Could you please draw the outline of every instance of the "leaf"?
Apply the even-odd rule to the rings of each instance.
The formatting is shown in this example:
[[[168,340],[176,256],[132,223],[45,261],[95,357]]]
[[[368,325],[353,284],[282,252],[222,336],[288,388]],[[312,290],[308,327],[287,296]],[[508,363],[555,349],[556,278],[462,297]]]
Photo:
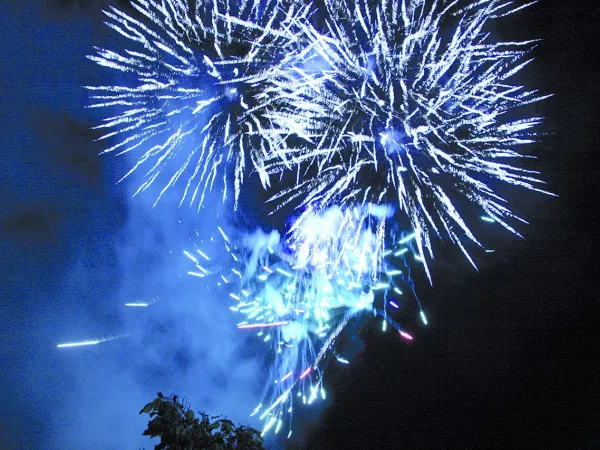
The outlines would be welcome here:
[[[140,411],[139,415],[140,414],[148,413],[152,411],[154,406],[154,402],[152,402],[145,405],[145,407]]]
[[[188,410],[186,413],[186,420],[191,423],[194,419],[194,412],[192,410]]]
[[[225,419],[223,419],[222,422],[221,426],[221,430],[226,433],[230,433],[234,427],[234,425],[232,421]]]

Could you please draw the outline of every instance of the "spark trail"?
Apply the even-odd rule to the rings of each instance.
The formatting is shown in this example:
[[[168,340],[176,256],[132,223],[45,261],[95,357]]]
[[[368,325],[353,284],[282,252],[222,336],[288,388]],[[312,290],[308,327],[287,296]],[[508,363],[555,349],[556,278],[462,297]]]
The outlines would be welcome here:
[[[86,346],[96,345],[102,343],[127,337],[127,335],[120,335],[114,336],[104,338],[96,339],[92,339],[83,341],[79,341],[60,344],[57,345],[57,348],[66,348]]]

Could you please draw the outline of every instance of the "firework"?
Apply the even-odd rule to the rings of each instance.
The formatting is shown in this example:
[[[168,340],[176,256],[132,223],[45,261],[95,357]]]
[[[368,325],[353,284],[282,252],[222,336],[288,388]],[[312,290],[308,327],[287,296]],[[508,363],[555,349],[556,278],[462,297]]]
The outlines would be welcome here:
[[[333,207],[320,211],[312,211],[293,226],[285,239],[281,239],[276,231],[268,235],[261,232],[243,239],[240,244],[219,229],[224,245],[232,260],[231,265],[222,270],[211,266],[211,258],[200,249],[185,253],[195,264],[197,270],[189,273],[196,276],[219,276],[232,302],[231,310],[243,316],[237,327],[243,332],[254,331],[270,348],[270,362],[263,402],[254,411],[265,423],[263,433],[273,428],[278,433],[284,421],[291,420],[294,401],[307,405],[324,396],[323,374],[331,359],[346,365],[349,361],[336,351],[336,340],[353,319],[367,315],[381,316],[384,330],[390,325],[405,339],[413,339],[392,317],[399,307],[396,299],[403,294],[398,285],[405,279],[404,272],[393,265],[392,260],[401,265],[403,256],[410,252],[409,242],[414,239],[414,234],[406,235],[387,251],[383,238],[383,220],[368,206],[364,208],[347,208]],[[420,309],[421,319],[426,323],[425,313]]]
[[[236,203],[248,166],[256,170],[265,186],[270,183],[262,162],[270,150],[263,136],[263,127],[271,128],[264,114],[265,109],[277,107],[276,90],[267,90],[266,86],[277,80],[282,67],[297,44],[295,36],[290,30],[297,21],[307,14],[308,7],[292,0],[249,0],[243,1],[209,0],[190,3],[186,0],[134,0],[131,5],[138,11],[135,17],[113,8],[104,12],[108,18],[107,25],[127,39],[128,48],[120,52],[98,48],[96,55],[88,57],[99,64],[120,72],[123,85],[87,86],[92,93],[93,107],[110,109],[118,114],[104,120],[97,128],[105,132],[101,139],[114,138],[118,141],[103,152],[134,153],[138,160],[124,178],[136,171],[143,173],[144,180],[136,194],[159,182],[161,189],[158,199],[181,178],[184,183],[181,201],[202,206],[206,192],[211,189],[218,177],[223,179],[223,199],[227,196],[228,179],[232,178]]]
[[[365,0],[325,0],[323,31],[304,23],[301,33],[312,51],[296,65],[300,68],[292,76],[302,79],[301,87],[289,94],[297,98],[296,111],[274,112],[273,119],[280,127],[279,153],[269,164],[270,170],[279,171],[283,167],[296,169],[297,184],[274,195],[280,206],[294,200],[302,207],[318,201],[321,205],[376,203],[396,204],[407,217],[414,232],[420,254],[433,258],[432,237],[445,237],[458,245],[472,263],[464,240],[481,246],[465,216],[482,214],[518,235],[510,219],[522,220],[511,212],[494,187],[501,182],[549,194],[540,188],[536,173],[510,164],[522,156],[515,149],[536,139],[531,129],[541,121],[540,117],[515,118],[514,108],[547,98],[508,81],[532,60],[527,58],[536,42],[493,42],[485,28],[490,20],[510,14],[525,7],[495,0],[472,2],[451,2],[396,0],[373,2]],[[315,63],[320,60],[319,70],[306,70]],[[458,205],[468,204],[466,214]]]
[[[291,185],[278,186],[271,199],[276,210],[294,202],[299,211],[284,239],[277,232],[232,237],[217,228],[231,263],[220,268],[203,247],[184,252],[196,267],[187,274],[200,278],[216,278],[231,302],[231,310],[240,315],[239,332],[256,334],[271,350],[263,402],[253,412],[265,421],[264,431],[280,431],[298,401],[305,405],[325,396],[323,376],[329,362],[350,363],[337,345],[348,326],[359,317],[377,316],[384,332],[391,326],[405,341],[414,339],[398,320],[405,288],[412,290],[410,264],[422,264],[431,281],[429,266],[435,238],[446,238],[458,246],[474,266],[467,248],[482,245],[472,230],[474,218],[498,224],[519,236],[513,221],[523,221],[508,208],[497,187],[502,183],[548,194],[535,172],[512,163],[524,157],[519,148],[536,141],[540,117],[518,116],[521,107],[547,98],[510,81],[528,62],[536,41],[498,42],[491,40],[488,23],[530,5],[496,0],[461,1],[409,0],[322,0],[317,8],[294,0],[212,0],[189,2],[182,0],[135,0],[136,18],[115,9],[106,11],[110,25],[133,46],[121,53],[99,48],[92,60],[122,73],[123,85],[91,87],[95,106],[119,111],[96,128],[106,131],[101,139],[120,139],[104,152],[135,153],[139,159],[126,176],[138,170],[145,176],[138,193],[156,183],[162,187],[159,197],[182,179],[182,201],[202,207],[206,193],[222,178],[224,199],[233,180],[235,205],[250,168],[256,172],[267,189],[274,174],[282,181],[289,170]],[[427,318],[417,298],[420,321],[427,326]],[[127,307],[146,307],[148,302],[132,302]],[[62,345],[94,345],[102,340]]]

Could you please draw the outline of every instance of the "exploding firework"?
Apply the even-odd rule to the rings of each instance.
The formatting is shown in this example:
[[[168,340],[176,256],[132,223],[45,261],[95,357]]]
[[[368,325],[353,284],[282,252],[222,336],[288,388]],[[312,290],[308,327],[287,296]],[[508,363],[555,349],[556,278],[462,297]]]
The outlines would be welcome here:
[[[276,108],[279,100],[265,87],[276,80],[297,44],[296,37],[290,30],[298,20],[307,14],[309,8],[293,0],[248,0],[244,1],[214,0],[191,2],[184,0],[136,0],[131,3],[138,13],[135,17],[113,8],[106,11],[107,25],[126,38],[129,48],[121,52],[97,48],[97,55],[88,57],[99,64],[121,72],[123,85],[87,86],[92,93],[93,107],[107,108],[119,112],[95,128],[106,130],[101,139],[117,137],[119,141],[103,152],[136,153],[137,162],[124,178],[136,171],[143,171],[144,179],[136,194],[158,182],[162,189],[157,200],[181,178],[185,183],[181,200],[202,206],[206,192],[212,188],[217,177],[223,178],[223,199],[227,194],[228,180],[232,178],[236,203],[248,166],[256,170],[265,186],[270,184],[262,162],[270,150],[263,136],[263,128],[271,128],[265,115],[266,108]]]
[[[392,317],[399,307],[397,298],[403,294],[400,288],[406,278],[404,271],[395,267],[403,263],[402,257],[412,250],[407,246],[415,234],[405,235],[387,251],[382,236],[383,223],[371,207],[359,208],[332,207],[322,211],[313,211],[302,220],[294,224],[286,239],[280,239],[277,232],[247,236],[239,246],[219,228],[224,245],[232,260],[231,266],[221,270],[210,266],[211,258],[199,248],[186,254],[195,264],[197,270],[189,273],[203,278],[210,275],[219,277],[234,302],[231,310],[244,316],[238,327],[242,331],[254,331],[270,348],[270,362],[263,402],[254,411],[265,423],[263,433],[273,428],[278,433],[286,420],[291,420],[294,400],[305,405],[325,396],[323,373],[332,359],[344,364],[350,362],[336,351],[336,341],[352,320],[366,315],[381,316],[384,332],[389,325],[397,330],[404,339],[413,339]],[[426,324],[425,313],[420,309],[421,320]]]
[[[158,198],[182,179],[182,200],[201,207],[216,178],[223,178],[224,198],[232,180],[236,203],[249,168],[257,171],[265,188],[270,186],[269,176],[295,170],[296,179],[271,197],[277,209],[293,201],[301,211],[284,239],[275,233],[237,239],[218,229],[232,264],[217,268],[201,247],[186,253],[197,267],[188,274],[201,278],[218,277],[240,319],[239,332],[253,332],[269,346],[271,356],[263,402],[253,412],[265,421],[264,431],[279,431],[297,402],[309,404],[325,394],[322,375],[330,361],[349,362],[335,347],[351,320],[370,315],[381,318],[384,332],[389,325],[408,341],[413,336],[401,327],[397,312],[404,289],[412,287],[407,256],[423,264],[430,280],[427,258],[432,259],[434,238],[447,238],[459,247],[473,264],[467,245],[482,246],[469,223],[472,216],[499,224],[518,236],[512,222],[518,219],[495,188],[499,182],[545,193],[536,172],[511,164],[524,156],[517,150],[535,140],[540,117],[515,118],[519,107],[547,98],[508,81],[528,64],[535,41],[493,42],[487,23],[528,6],[493,0],[466,1],[402,0],[322,0],[315,9],[294,0],[212,0],[189,2],[182,0],[135,0],[136,17],[114,9],[106,12],[110,25],[133,46],[121,53],[99,48],[92,60],[118,71],[128,80],[121,85],[92,87],[94,106],[119,110],[96,128],[107,130],[101,139],[121,138],[104,152],[135,153],[139,159],[126,176],[138,170],[146,177],[138,192],[156,183],[163,188]],[[402,220],[408,217],[406,231],[398,232],[401,225],[388,226],[391,218]],[[418,303],[420,320],[427,325],[426,315]],[[65,346],[98,344],[100,339]],[[146,307],[146,302],[134,302],[127,307]]]
[[[540,123],[541,117],[513,118],[515,108],[547,98],[507,81],[532,60],[526,58],[536,42],[492,42],[485,26],[492,19],[508,15],[526,7],[496,0],[472,2],[452,2],[393,0],[380,2],[344,0],[325,0],[324,31],[304,23],[302,33],[311,50],[298,64],[294,77],[302,79],[301,88],[289,94],[297,97],[296,112],[282,110],[272,116],[282,131],[279,152],[268,167],[278,172],[283,167],[296,168],[297,184],[274,195],[280,206],[294,200],[302,206],[318,201],[325,206],[334,204],[395,203],[408,218],[421,255],[427,248],[427,256],[433,258],[432,240],[433,236],[447,238],[458,245],[473,264],[465,245],[465,238],[478,246],[482,246],[463,217],[473,214],[484,215],[517,235],[509,220],[518,218],[505,205],[505,201],[493,188],[494,183],[502,182],[541,192],[535,172],[511,165],[510,161],[523,156],[514,149],[534,141],[535,135],[531,128]],[[467,214],[458,211],[461,204],[467,204]],[[306,70],[315,65],[320,58],[320,70]]]

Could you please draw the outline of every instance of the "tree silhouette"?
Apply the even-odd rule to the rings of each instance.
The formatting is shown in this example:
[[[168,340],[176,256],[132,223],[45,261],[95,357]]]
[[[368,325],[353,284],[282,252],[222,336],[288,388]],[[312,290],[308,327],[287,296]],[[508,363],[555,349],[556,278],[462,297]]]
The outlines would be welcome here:
[[[200,418],[195,417],[194,412],[179,402],[177,396],[165,397],[159,392],[157,398],[148,404],[141,410],[140,414],[148,413],[152,418],[143,434],[152,437],[160,437],[161,441],[155,446],[155,450],[228,450],[232,449],[245,450],[264,450],[263,440],[258,431],[250,427],[240,426],[236,427],[233,422],[221,416],[210,416],[204,413],[200,413]]]

